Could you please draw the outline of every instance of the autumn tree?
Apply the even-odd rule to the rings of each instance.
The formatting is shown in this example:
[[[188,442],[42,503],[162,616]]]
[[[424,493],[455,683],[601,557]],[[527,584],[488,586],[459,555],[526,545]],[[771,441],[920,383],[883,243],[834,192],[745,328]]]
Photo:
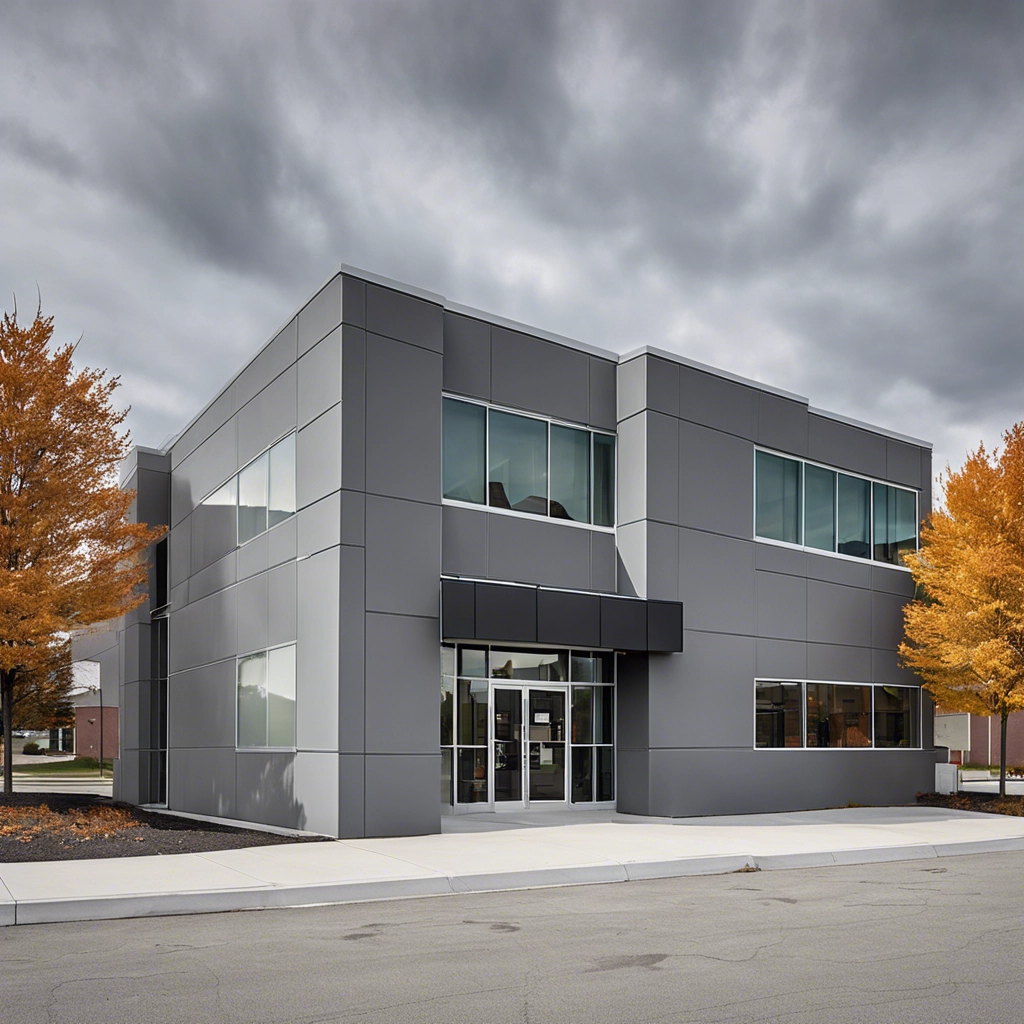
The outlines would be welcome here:
[[[969,456],[959,472],[946,471],[944,478],[944,507],[934,511],[921,531],[921,550],[904,556],[917,584],[919,597],[905,607],[905,639],[899,650],[904,663],[921,676],[924,686],[945,710],[1000,717],[1000,795],[1005,795],[1007,719],[1010,713],[1024,708],[1024,423],[1019,423],[1003,435],[1003,448],[990,453],[983,444]]]
[[[164,532],[126,519],[135,492],[120,490],[115,471],[130,447],[127,432],[122,429],[127,411],[115,410],[111,399],[120,381],[101,370],[73,368],[74,344],[51,348],[54,321],[37,310],[33,323],[23,327],[15,313],[0,320],[0,695],[4,748],[4,793],[12,792],[12,732],[15,704],[58,692],[69,671],[68,643],[72,631],[124,614],[144,601],[148,570],[144,552]]]

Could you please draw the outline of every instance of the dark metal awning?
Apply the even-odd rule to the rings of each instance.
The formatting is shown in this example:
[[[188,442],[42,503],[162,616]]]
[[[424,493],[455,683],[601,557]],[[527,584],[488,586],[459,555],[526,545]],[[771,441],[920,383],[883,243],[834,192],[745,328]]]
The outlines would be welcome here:
[[[609,595],[557,590],[543,587],[442,578],[441,621],[442,637],[446,640],[550,644],[554,646],[600,648],[637,652],[678,652],[683,650],[683,604],[676,602],[646,600]]]

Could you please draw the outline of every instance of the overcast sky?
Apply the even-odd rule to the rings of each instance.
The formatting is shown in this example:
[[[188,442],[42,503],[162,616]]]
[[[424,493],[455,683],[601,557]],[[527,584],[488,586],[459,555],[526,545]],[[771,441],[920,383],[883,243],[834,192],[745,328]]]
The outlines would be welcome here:
[[[134,441],[155,446],[181,427],[340,262],[351,263],[505,316],[620,351],[653,344],[804,395],[812,404],[935,441],[937,469],[1024,416],[1024,2],[664,2],[393,2],[91,3],[0,0],[0,306],[33,310],[37,285],[62,341],[81,336],[80,361],[121,374]]]

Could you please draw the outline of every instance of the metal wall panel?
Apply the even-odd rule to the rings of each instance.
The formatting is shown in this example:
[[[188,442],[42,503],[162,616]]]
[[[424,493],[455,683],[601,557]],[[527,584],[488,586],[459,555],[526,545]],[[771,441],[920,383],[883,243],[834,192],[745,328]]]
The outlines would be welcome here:
[[[787,453],[805,457],[808,453],[808,408],[806,404],[762,391],[759,395],[758,426],[758,441],[761,445]]]
[[[337,545],[340,541],[341,519],[341,500],[339,490],[301,509],[297,516],[297,552],[300,557]]]
[[[826,417],[810,414],[808,418],[809,437],[807,454],[810,458],[838,468],[882,479],[886,477],[886,437]]]
[[[589,422],[591,426],[602,429],[615,431],[617,422],[616,383],[616,364],[609,360],[591,356],[589,360],[590,379],[589,384]]]
[[[298,327],[297,352],[300,356],[311,348],[340,324],[342,320],[342,279],[340,275],[332,279],[298,314]]]
[[[674,601],[679,601],[679,531],[677,527],[658,522],[648,521],[646,530],[647,542],[646,597],[650,599]]]
[[[840,682],[865,683],[871,681],[871,649],[860,647],[810,643],[807,649],[808,673],[807,678]]]
[[[339,549],[340,565],[339,684],[338,713],[338,750],[347,753],[362,753],[364,748],[365,680],[365,661],[364,552],[363,548],[344,546]]]
[[[680,383],[679,416],[686,420],[752,440],[757,437],[758,404],[759,393],[756,389],[682,364],[679,369]]]
[[[679,598],[686,606],[687,628],[745,635],[754,634],[754,543],[688,529],[680,529],[679,534]]]
[[[420,755],[401,755],[367,756],[365,760],[365,835],[369,837],[378,836],[403,836],[436,833],[440,831],[440,753],[435,753]]]
[[[177,748],[169,751],[167,771],[168,803],[169,809],[222,817],[237,817],[235,803],[235,752],[233,748]]]
[[[491,514],[488,525],[488,577],[550,586],[585,590],[590,588],[590,540],[588,531],[539,517],[535,520]]]
[[[444,352],[443,385],[445,391],[486,400],[490,399],[490,324],[447,311],[444,314]]]
[[[754,460],[752,444],[739,438],[680,420],[679,465],[680,496],[679,501],[679,525],[712,531],[750,540],[753,535],[753,470]]]
[[[301,806],[294,796],[294,770],[295,752],[245,751],[236,755],[236,816],[243,820],[260,822],[287,828],[301,828]]]
[[[438,353],[443,351],[444,332],[442,306],[400,291],[367,283],[365,296],[366,328],[369,332],[420,347]]]
[[[291,562],[276,567],[266,574],[268,591],[268,622],[267,645],[272,646],[294,642],[297,637],[297,563]]]
[[[871,596],[869,592],[849,587],[835,585],[814,580],[808,580],[808,639],[813,642],[853,645],[871,647]]]
[[[305,830],[333,836],[338,836],[339,806],[339,790],[338,757],[337,753],[297,752],[294,759],[293,778],[294,796],[298,809],[298,827]]]
[[[365,490],[365,475],[366,341],[365,332],[346,325],[343,330],[342,357],[342,384],[343,392],[342,415],[343,422],[342,439],[342,475],[345,488],[360,491]]]
[[[339,580],[339,548],[331,548],[297,563],[297,582],[296,747],[305,750],[338,750]]]
[[[440,560],[441,510],[439,506],[370,495],[366,496],[366,610],[438,617],[438,581]]]
[[[168,749],[202,747],[236,747],[236,660],[232,659],[173,675],[168,678]]]
[[[236,597],[234,588],[230,588],[189,604],[180,610],[172,610],[169,617],[169,671],[172,673],[235,656],[236,624]]]
[[[171,495],[172,524],[177,524],[201,500],[234,475],[237,467],[237,450],[235,424],[233,419],[226,423],[184,460],[172,474]]]
[[[308,351],[298,362],[297,377],[297,398],[298,426],[304,426],[332,406],[341,400],[342,387],[341,374],[341,354],[343,329],[339,327]]]
[[[805,640],[807,636],[807,582],[804,578],[776,573],[757,571],[755,575],[755,631],[757,636],[794,640]]]
[[[482,510],[478,511],[451,506],[443,506],[442,511],[441,570],[444,574],[483,577],[487,577],[487,536],[489,515]]]
[[[234,404],[235,409],[240,409],[297,360],[297,319],[293,318],[285,328],[266,345],[233,382]]]
[[[242,467],[277,440],[296,428],[296,404],[297,372],[295,366],[291,366],[237,413],[238,451],[238,468]]]
[[[236,649],[240,655],[261,650],[268,646],[268,573],[262,573],[238,585],[236,589],[237,611],[237,642]]]
[[[339,489],[341,485],[341,405],[336,405],[298,432],[296,451],[296,485],[297,507],[300,509]]]

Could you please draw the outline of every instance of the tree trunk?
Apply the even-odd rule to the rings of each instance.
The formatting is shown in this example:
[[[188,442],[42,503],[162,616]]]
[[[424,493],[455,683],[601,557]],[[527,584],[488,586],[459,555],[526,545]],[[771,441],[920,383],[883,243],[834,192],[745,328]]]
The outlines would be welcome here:
[[[0,676],[0,704],[2,702],[3,754],[4,795],[13,793],[13,747],[12,724],[14,671],[1,671]]]
[[[1007,739],[1007,728],[1008,712],[1003,711],[1001,715],[1000,734],[1000,769],[999,792],[1000,797],[1005,797],[1006,793],[1006,761]]]

